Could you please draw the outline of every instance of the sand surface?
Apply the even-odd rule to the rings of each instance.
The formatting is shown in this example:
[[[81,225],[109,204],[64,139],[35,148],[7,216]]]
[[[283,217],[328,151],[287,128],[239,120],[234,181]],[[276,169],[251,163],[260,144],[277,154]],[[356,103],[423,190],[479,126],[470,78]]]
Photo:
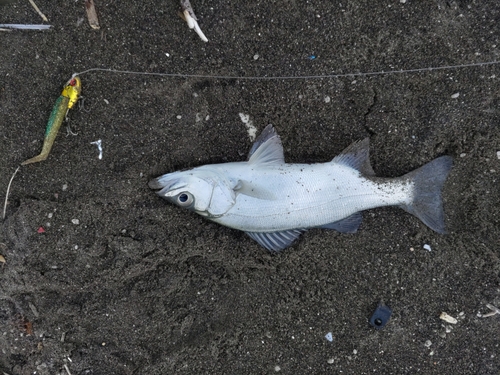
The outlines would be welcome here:
[[[96,72],[82,73],[84,105],[68,113],[73,136],[63,126],[47,161],[22,167],[13,182],[5,219],[0,224],[0,254],[7,260],[0,268],[0,372],[7,374],[367,374],[498,374],[500,366],[500,315],[479,319],[478,312],[488,313],[487,303],[500,307],[500,115],[500,65],[490,65],[396,74],[296,80],[260,80],[165,77]],[[46,122],[63,85],[74,73],[97,67],[132,71],[234,76],[303,76],[384,71],[459,65],[500,59],[500,4],[497,0],[423,1],[191,1],[209,43],[203,43],[178,15],[178,1],[95,1],[102,29],[92,31],[87,22],[83,1],[35,0],[53,26],[51,30],[0,32],[0,195],[2,202],[10,177],[21,162],[40,153]],[[451,155],[456,162],[443,191],[448,235],[438,235],[402,209],[386,208],[367,211],[356,235],[324,230],[309,230],[295,246],[273,256],[242,232],[223,227],[162,200],[147,187],[148,180],[161,174],[205,164],[244,160],[251,144],[248,126],[258,132],[271,122],[282,137],[287,162],[327,162],[354,141],[370,136],[372,165],[378,176],[398,177],[442,155]],[[0,23],[42,23],[27,0],[0,6]],[[394,310],[386,328],[376,331],[367,321],[381,300]],[[459,320],[453,325],[438,319],[443,311]],[[101,160],[94,142],[100,139],[104,152]]]

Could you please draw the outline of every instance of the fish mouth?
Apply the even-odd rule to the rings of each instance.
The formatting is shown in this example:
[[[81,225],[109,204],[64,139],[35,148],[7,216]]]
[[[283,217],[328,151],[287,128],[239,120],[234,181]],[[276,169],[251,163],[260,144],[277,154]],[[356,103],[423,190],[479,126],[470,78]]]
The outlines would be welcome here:
[[[178,178],[166,178],[165,176],[161,176],[159,177],[154,179],[149,182],[148,185],[151,189],[156,190],[162,189],[160,190],[162,191],[157,193],[161,194],[159,193],[164,193],[170,190],[171,187],[178,183],[180,179]]]

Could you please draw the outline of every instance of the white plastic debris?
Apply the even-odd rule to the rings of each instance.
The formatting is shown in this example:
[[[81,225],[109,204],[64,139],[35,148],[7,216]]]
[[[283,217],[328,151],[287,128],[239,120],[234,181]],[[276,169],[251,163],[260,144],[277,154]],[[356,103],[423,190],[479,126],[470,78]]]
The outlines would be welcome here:
[[[500,151],[498,151],[496,152],[497,158],[498,159],[500,160]]]
[[[460,94],[458,92],[453,94],[452,93],[451,98],[455,99],[459,97]]]
[[[451,324],[457,324],[457,319],[456,319],[445,312],[442,312],[440,316],[440,320],[441,319]]]
[[[195,15],[189,0],[181,0],[181,7],[183,11],[182,15],[184,19],[187,23],[189,28],[195,30],[195,31],[198,35],[204,42],[208,42],[208,40],[200,28],[197,21],[197,17]]]
[[[100,138],[99,140],[90,143],[90,144],[94,144],[97,146],[99,153],[99,157],[98,155],[99,160],[101,160],[103,155],[102,141]]]
[[[247,129],[248,134],[251,141],[254,141],[256,137],[257,128],[253,125],[253,121],[250,119],[250,115],[242,113],[239,113],[240,118],[241,120],[245,125]]]
[[[423,247],[424,249],[430,252],[432,250],[430,245],[426,244],[424,244]]]
[[[80,219],[72,219],[71,221],[74,225],[78,225],[80,223],[79,220]]]
[[[426,340],[424,344],[424,346],[429,347],[433,344],[432,343],[430,340]]]
[[[326,339],[330,342],[334,341],[333,340],[332,332],[328,332],[325,336]]]
[[[324,102],[326,103],[330,103],[331,99],[329,96],[325,96],[324,98]]]

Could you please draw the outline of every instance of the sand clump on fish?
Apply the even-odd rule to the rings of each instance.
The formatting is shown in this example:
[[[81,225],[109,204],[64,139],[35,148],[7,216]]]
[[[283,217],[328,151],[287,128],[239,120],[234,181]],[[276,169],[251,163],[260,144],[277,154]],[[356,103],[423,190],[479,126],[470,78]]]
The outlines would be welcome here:
[[[384,206],[397,206],[414,215],[430,228],[439,233],[445,233],[444,216],[441,193],[446,179],[452,167],[453,159],[449,156],[442,156],[409,173],[397,178],[386,178],[376,177],[369,160],[369,138],[354,143],[329,162],[312,164],[295,164],[285,163],[283,150],[280,138],[272,125],[268,125],[256,140],[249,153],[247,161],[205,165],[188,170],[169,173],[152,180],[149,185],[158,195],[179,206],[195,212],[217,223],[246,232],[253,239],[270,251],[279,251],[292,245],[302,233],[311,228],[333,229],[345,233],[355,233],[362,222],[361,211]]]

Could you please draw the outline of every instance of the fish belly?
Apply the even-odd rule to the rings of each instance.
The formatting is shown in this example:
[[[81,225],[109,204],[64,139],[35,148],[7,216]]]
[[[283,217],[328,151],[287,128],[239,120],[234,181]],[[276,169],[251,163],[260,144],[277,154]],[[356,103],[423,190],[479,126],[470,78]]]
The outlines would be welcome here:
[[[233,179],[238,181],[244,186],[243,193],[237,193],[235,205],[224,215],[213,220],[223,225],[248,232],[272,232],[293,229],[318,227],[341,220],[357,212],[376,207],[406,204],[412,201],[412,184],[399,179],[365,178],[359,171],[344,165],[332,163],[316,164],[286,164],[262,168],[256,168],[244,163],[238,163],[237,168],[230,166],[224,171]],[[249,191],[257,192],[254,197]]]

